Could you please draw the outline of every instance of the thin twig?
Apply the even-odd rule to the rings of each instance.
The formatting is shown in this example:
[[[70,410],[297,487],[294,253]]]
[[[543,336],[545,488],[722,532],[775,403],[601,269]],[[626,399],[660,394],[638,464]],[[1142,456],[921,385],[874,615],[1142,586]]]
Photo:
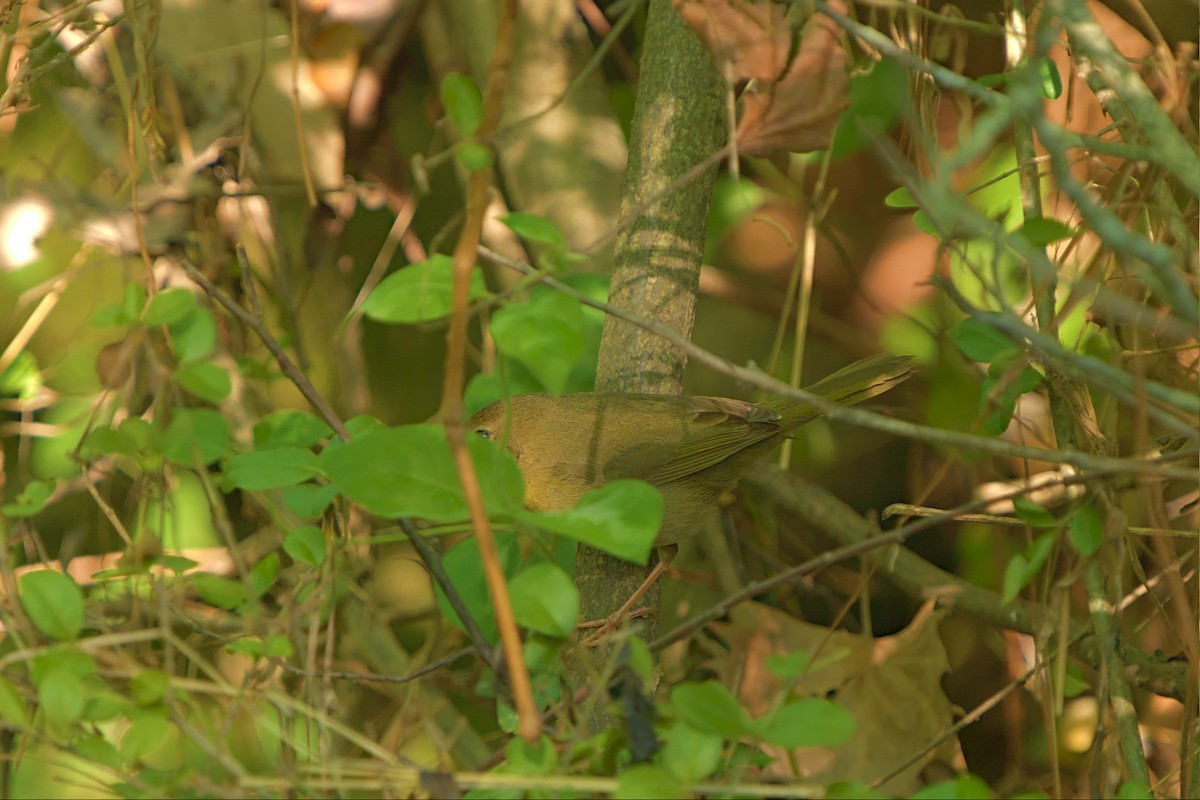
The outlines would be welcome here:
[[[440,416],[463,488],[476,538],[506,661],[521,736],[531,744],[541,738],[540,712],[533,697],[531,681],[523,656],[521,640],[513,614],[496,544],[466,441],[462,405],[469,310],[469,282],[488,204],[491,170],[486,168],[473,171],[468,182],[465,220],[454,253],[454,272],[450,323],[447,335],[447,350]],[[477,134],[483,140],[497,128],[513,53],[517,0],[504,0],[498,10],[496,38],[484,94],[482,119]]]
[[[221,291],[206,277],[192,265],[184,261],[182,265],[187,274],[204,289],[207,294],[221,305],[240,322],[256,334],[272,355],[282,371],[323,419],[343,441],[349,441],[349,433],[341,419],[282,348],[260,318],[247,311]]]
[[[184,269],[208,294],[244,325],[254,332],[272,354],[281,370],[343,441],[349,441],[350,435],[343,422],[293,361],[287,355],[260,318],[247,311],[230,298],[190,264],[183,262]],[[436,552],[407,519],[400,519],[399,524],[413,546],[421,556],[434,579],[458,614],[481,658],[494,670],[497,666],[485,637],[470,613],[456,588],[446,573]]]
[[[829,419],[927,443],[943,444],[1003,457],[1044,461],[1056,464],[1069,464],[1082,470],[1119,474],[1125,473],[1150,477],[1193,480],[1195,471],[1163,466],[1167,458],[1135,459],[1098,456],[1076,451],[1053,450],[1015,444],[998,439],[976,436],[930,427],[859,409],[839,406],[802,389],[794,388],[757,369],[744,367],[701,347],[667,327],[596,300],[522,262],[504,256],[486,247],[479,247],[479,253],[490,260],[525,274],[539,276],[542,283],[574,298],[586,306],[598,309],[664,338],[687,353],[690,358],[720,373],[767,392],[811,405]]]

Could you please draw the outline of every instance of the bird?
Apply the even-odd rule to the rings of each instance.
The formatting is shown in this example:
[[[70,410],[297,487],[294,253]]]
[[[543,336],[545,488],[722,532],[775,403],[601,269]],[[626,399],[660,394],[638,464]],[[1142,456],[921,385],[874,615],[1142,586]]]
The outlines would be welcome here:
[[[654,544],[662,548],[697,534],[717,507],[719,498],[735,486],[742,476],[801,426],[823,414],[815,406],[778,397],[759,403],[720,397],[663,395],[611,392],[562,394],[527,394],[502,399],[477,412],[467,423],[467,430],[502,443],[514,457],[525,479],[525,507],[539,512],[572,509],[587,492],[618,479],[640,479],[658,488],[663,498],[663,522]],[[909,378],[913,371],[912,358],[883,354],[856,361],[808,388],[809,392],[837,405],[852,405],[877,396]]]

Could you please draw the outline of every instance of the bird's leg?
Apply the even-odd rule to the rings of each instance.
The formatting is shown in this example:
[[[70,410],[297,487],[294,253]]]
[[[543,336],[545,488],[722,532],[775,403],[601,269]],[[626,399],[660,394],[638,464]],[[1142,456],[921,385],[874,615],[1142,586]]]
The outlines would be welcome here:
[[[582,642],[583,646],[593,647],[618,628],[625,618],[638,615],[633,610],[637,603],[663,574],[669,569],[678,549],[676,545],[669,545],[658,548],[659,561],[639,586],[618,610],[603,621],[598,630]]]

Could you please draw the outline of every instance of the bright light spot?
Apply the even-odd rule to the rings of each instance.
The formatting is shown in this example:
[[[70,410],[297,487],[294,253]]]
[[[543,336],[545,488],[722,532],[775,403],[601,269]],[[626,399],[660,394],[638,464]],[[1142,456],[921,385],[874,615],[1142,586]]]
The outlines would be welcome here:
[[[49,203],[40,198],[28,197],[0,206],[0,269],[15,270],[31,264],[40,257],[38,242],[47,231],[53,218],[53,210]]]

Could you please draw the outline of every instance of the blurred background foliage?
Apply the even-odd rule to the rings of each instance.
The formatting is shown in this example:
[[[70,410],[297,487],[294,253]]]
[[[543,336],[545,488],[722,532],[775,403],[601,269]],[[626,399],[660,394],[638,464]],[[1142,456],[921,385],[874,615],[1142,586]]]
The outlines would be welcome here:
[[[228,312],[199,280],[250,312],[356,434],[428,420],[439,408],[451,252],[462,223],[466,175],[495,158],[495,184],[473,296],[470,411],[506,393],[591,389],[604,315],[503,265],[533,264],[589,298],[604,301],[619,211],[645,15],[641,2],[522,2],[501,132],[480,143],[470,125],[488,72],[498,6],[478,0],[43,2],[1,3],[0,188],[0,439],[3,443],[0,728],[6,796],[448,793],[470,787],[481,796],[678,793],[694,783],[808,779],[852,794],[918,755],[882,792],[933,796],[1143,794],[1186,797],[1196,775],[1196,483],[1179,477],[1196,463],[1197,4],[1191,0],[852,2],[852,16],[895,46],[853,39],[849,101],[829,150],[744,157],[723,167],[711,208],[694,342],[724,358],[805,383],[879,349],[917,357],[921,378],[871,406],[897,419],[1004,442],[1146,462],[1150,481],[1096,469],[1080,480],[1065,466],[819,420],[797,435],[791,467],[873,518],[892,502],[942,510],[1041,478],[1058,487],[942,525],[908,544],[922,558],[1004,601],[1031,600],[1035,624],[1025,632],[922,607],[924,597],[851,560],[763,594],[699,636],[664,651],[657,761],[636,767],[639,714],[624,705],[625,727],[593,736],[572,715],[576,700],[560,666],[572,643],[572,539],[528,530],[501,538],[540,703],[553,712],[554,743],[521,744],[503,686],[469,649],[450,609],[394,522],[346,503],[383,463],[331,457],[333,433],[247,322]],[[749,487],[727,517],[734,544],[715,531],[681,553],[663,608],[663,631],[739,588],[832,547]],[[1112,601],[1124,600],[1123,645],[1187,673],[1189,683],[1134,688],[1147,774],[1118,755],[1103,669],[1064,657],[1068,624],[1087,623],[1090,567],[1102,568]],[[454,506],[422,514],[471,610],[493,632],[478,559]],[[691,364],[686,391],[754,399],[754,391],[725,374]],[[440,469],[421,432],[404,435],[413,474]],[[1089,47],[1065,48],[1062,20],[1096,19]],[[394,507],[426,509],[432,489],[458,490],[433,478]],[[972,724],[940,744],[935,735],[966,711]],[[866,667],[892,651],[905,655],[877,674]],[[51,563],[72,577],[28,570]]]

